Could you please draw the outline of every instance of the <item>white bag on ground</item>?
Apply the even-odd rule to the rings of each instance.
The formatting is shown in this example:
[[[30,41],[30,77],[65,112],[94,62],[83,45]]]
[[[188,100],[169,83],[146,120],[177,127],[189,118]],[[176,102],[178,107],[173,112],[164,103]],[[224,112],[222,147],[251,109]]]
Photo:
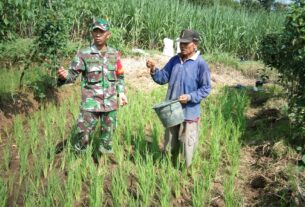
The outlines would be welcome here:
[[[163,53],[164,55],[172,57],[174,55],[174,51],[173,44],[174,44],[173,40],[168,38],[164,38],[164,44]]]

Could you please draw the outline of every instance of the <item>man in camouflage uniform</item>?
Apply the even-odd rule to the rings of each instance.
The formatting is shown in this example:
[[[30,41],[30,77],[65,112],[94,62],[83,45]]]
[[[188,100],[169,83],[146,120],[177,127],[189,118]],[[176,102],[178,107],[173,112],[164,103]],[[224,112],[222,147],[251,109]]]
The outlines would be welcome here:
[[[103,19],[97,19],[91,27],[91,31],[94,42],[93,45],[78,52],[71,63],[69,70],[65,70],[62,66],[58,69],[57,73],[59,80],[63,83],[69,83],[74,82],[80,73],[82,74],[81,81],[81,100],[80,113],[77,122],[77,130],[73,145],[75,151],[78,152],[84,151],[89,142],[89,136],[99,121],[101,122],[101,134],[98,140],[94,140],[97,146],[94,150],[94,157],[99,158],[103,154],[112,153],[112,137],[116,127],[117,111],[119,105],[127,105],[127,99],[124,93],[124,74],[120,58],[120,53],[114,49],[107,46],[106,42],[111,35],[109,25],[107,21]]]

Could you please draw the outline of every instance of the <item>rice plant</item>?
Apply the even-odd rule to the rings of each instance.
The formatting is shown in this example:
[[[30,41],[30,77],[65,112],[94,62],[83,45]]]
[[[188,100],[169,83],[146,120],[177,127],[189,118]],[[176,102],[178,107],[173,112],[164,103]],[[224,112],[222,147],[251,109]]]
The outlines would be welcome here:
[[[7,198],[7,192],[8,194],[6,184],[4,182],[1,178],[0,176],[0,206],[2,207],[6,206]]]
[[[10,142],[16,143],[18,154],[23,156],[20,160],[20,174],[10,177],[7,182],[6,192],[1,192],[1,196],[5,197],[14,192],[12,187],[25,184],[28,186],[24,193],[24,206],[73,206],[81,203],[92,206],[98,206],[111,203],[115,206],[172,206],[174,200],[189,196],[187,201],[194,206],[202,206],[210,204],[212,184],[221,167],[228,169],[228,174],[225,174],[224,195],[226,206],[240,206],[240,198],[236,196],[235,181],[238,171],[240,155],[240,138],[245,128],[244,112],[248,103],[247,95],[241,91],[233,91],[228,88],[222,89],[219,93],[208,98],[202,105],[202,117],[200,125],[200,131],[199,146],[191,169],[181,171],[172,166],[169,156],[163,156],[159,145],[163,141],[164,129],[151,107],[155,104],[161,102],[165,94],[165,88],[162,87],[148,94],[133,91],[129,91],[129,105],[118,110],[118,126],[113,139],[116,163],[114,164],[106,156],[101,158],[105,161],[103,166],[95,166],[91,158],[92,146],[90,145],[84,154],[74,154],[69,143],[61,153],[56,156],[55,145],[64,138],[70,139],[73,135],[73,126],[79,110],[78,105],[79,95],[73,95],[60,105],[48,104],[25,119],[21,117],[16,118],[11,136]],[[130,187],[130,178],[133,174],[135,178],[134,184]],[[6,163],[4,172],[8,172],[9,168]],[[9,156],[4,153],[4,160],[9,160],[5,156]],[[136,192],[131,193],[131,187]]]

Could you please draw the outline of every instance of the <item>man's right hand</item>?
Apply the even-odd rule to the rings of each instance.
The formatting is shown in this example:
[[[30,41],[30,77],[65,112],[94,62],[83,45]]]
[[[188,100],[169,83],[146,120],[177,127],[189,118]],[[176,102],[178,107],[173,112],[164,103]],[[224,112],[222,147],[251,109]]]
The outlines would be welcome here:
[[[60,80],[66,80],[68,75],[68,71],[66,70],[62,67],[60,67],[57,71],[57,75]]]
[[[150,73],[153,73],[155,70],[156,66],[156,62],[154,60],[150,59],[148,59],[146,63],[147,68],[151,69],[150,70]]]

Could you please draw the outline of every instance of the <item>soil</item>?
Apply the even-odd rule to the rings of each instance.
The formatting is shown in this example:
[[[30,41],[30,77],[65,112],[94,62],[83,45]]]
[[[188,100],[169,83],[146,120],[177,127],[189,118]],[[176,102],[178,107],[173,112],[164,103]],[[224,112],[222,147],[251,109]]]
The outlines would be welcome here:
[[[122,61],[125,71],[126,82],[129,88],[143,91],[148,92],[160,86],[153,82],[151,78],[149,73],[149,69],[146,67],[146,63],[147,57],[143,56],[137,56],[139,57],[127,58],[122,59]],[[256,81],[254,77],[245,77],[241,71],[237,71],[233,69],[220,64],[209,64],[211,72],[212,88],[218,88],[224,86],[224,85],[229,86],[234,86],[238,85],[245,86],[254,86]],[[158,54],[154,54],[151,58],[157,62],[157,67],[161,68],[168,62],[170,58],[166,56]],[[216,92],[215,90],[212,92]]]
[[[279,144],[268,142],[260,143],[245,143],[241,150],[240,168],[236,183],[237,192],[244,199],[243,206],[279,206],[280,199],[285,199],[288,207],[292,203],[298,206],[305,206],[302,197],[292,189],[288,182],[287,165],[292,163],[292,158],[281,156],[274,156],[277,152]],[[13,125],[14,118],[18,115],[26,117],[33,112],[38,110],[41,104],[34,97],[33,93],[26,91],[20,91],[12,96],[0,97],[0,144],[0,154],[2,154],[2,146],[8,143],[10,131]],[[151,78],[148,70],[145,65],[147,57],[138,56],[140,57],[124,58],[122,60],[125,71],[125,78],[128,89],[137,90],[147,93],[160,86],[154,83]],[[255,77],[246,77],[239,71],[224,66],[220,64],[209,64],[211,71],[212,86],[215,90],[211,93],[217,93],[217,88],[224,86],[244,86],[253,87],[256,81]],[[250,108],[246,115],[248,116],[247,130],[255,130],[257,125],[257,121],[264,119],[269,123],[275,124],[282,119],[278,110],[274,108],[267,109],[263,107],[267,100],[261,99],[251,102]],[[211,206],[220,207],[225,206],[223,191],[222,180],[215,182],[212,189],[212,195]],[[70,85],[61,90],[50,94],[56,97],[48,97],[48,100],[55,100],[59,105],[67,96],[80,88]],[[191,206],[189,195],[187,189],[183,189],[180,198],[174,198],[173,203],[174,206]],[[18,156],[14,144],[11,147],[12,157],[10,167],[10,173],[18,172]],[[135,176],[130,175],[128,192],[131,194],[137,196],[135,191],[137,182]],[[169,57],[158,54],[151,57],[157,61],[157,66],[161,68],[169,59]],[[105,195],[112,196],[108,188],[110,188],[110,180],[106,176],[105,185]],[[81,202],[76,204],[76,206],[85,206],[88,201],[84,198]],[[16,197],[9,197],[9,206]],[[112,206],[112,202],[110,198],[105,205]],[[116,164],[111,164],[114,169]],[[4,175],[5,178],[10,175]]]

